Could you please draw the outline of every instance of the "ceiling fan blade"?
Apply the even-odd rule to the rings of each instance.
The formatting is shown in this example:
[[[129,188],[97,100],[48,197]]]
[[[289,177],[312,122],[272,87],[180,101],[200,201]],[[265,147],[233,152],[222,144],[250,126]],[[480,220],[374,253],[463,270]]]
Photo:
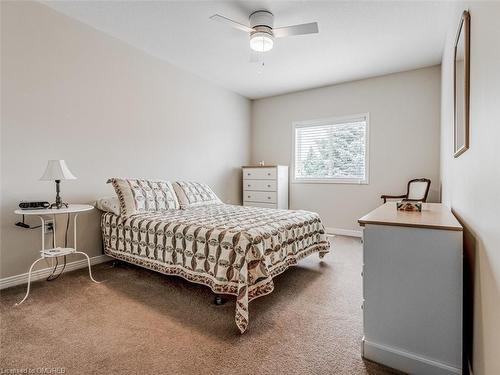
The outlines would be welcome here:
[[[276,38],[308,34],[318,33],[319,31],[317,22],[312,22],[314,23],[309,23],[290,26],[278,28],[273,29],[273,33]]]
[[[226,17],[217,14],[210,16],[210,19],[224,23],[234,28],[247,32],[251,32],[254,30],[253,29],[247,26],[232,20]]]

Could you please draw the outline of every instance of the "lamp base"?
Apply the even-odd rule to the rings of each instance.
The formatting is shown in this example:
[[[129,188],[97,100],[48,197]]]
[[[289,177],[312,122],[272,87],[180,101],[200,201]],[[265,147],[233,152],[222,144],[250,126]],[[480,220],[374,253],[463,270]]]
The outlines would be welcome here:
[[[68,203],[66,203],[62,202],[62,200],[60,196],[60,180],[55,180],[56,184],[56,201],[49,206],[49,209],[54,209],[52,208],[59,209],[64,208],[62,207],[68,208]]]
[[[68,203],[60,202],[54,202],[53,204],[52,202],[48,208],[51,209],[59,209],[64,208],[62,207],[68,208]]]

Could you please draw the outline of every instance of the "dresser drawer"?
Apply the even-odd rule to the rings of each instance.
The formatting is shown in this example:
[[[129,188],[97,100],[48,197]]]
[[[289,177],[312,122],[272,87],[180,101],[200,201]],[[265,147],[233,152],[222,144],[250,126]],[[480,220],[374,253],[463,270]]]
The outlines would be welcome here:
[[[243,200],[246,201],[253,202],[272,203],[276,203],[276,192],[272,192],[250,191],[245,191],[243,196]]]
[[[264,208],[270,208],[277,209],[277,204],[273,203],[267,203],[255,202],[251,202],[245,201],[244,204],[244,206],[248,206]]]
[[[276,191],[276,181],[268,180],[256,180],[246,179],[243,183],[243,187],[244,191]]]
[[[277,176],[276,172],[276,168],[244,168],[243,171],[243,176],[244,180],[249,179],[271,180],[275,180]]]

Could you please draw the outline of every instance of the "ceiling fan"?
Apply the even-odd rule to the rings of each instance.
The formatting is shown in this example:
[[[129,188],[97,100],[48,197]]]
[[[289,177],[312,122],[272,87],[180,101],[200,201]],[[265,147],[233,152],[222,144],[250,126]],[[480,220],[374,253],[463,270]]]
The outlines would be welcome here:
[[[254,11],[249,17],[250,27],[218,14],[211,16],[210,19],[224,23],[239,30],[249,33],[250,39],[250,48],[257,52],[266,52],[272,50],[274,43],[274,38],[278,38],[292,36],[317,33],[319,32],[317,22],[308,23],[289,26],[286,27],[274,28],[274,16],[271,12],[264,10]]]

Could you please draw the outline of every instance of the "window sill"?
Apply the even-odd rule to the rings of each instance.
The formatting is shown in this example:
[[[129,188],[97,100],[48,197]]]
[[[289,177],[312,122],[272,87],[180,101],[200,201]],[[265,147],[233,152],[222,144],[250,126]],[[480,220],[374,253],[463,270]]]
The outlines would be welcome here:
[[[342,179],[292,179],[291,183],[296,184],[341,184],[364,185],[368,185],[370,181],[366,180],[362,180]]]

